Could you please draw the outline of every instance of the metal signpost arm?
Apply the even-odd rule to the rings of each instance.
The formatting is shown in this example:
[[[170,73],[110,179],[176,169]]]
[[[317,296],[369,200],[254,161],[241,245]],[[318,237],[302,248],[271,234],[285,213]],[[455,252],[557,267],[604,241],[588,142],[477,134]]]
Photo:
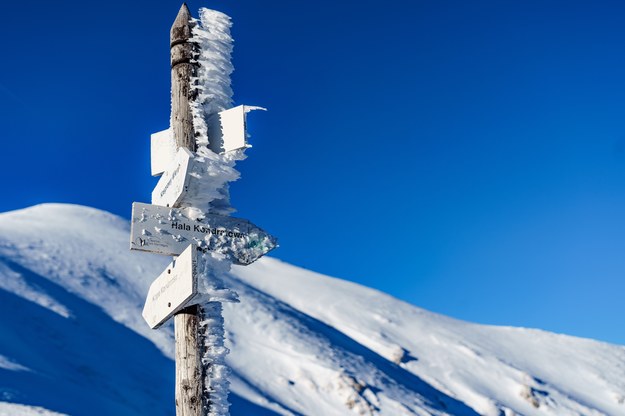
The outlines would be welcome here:
[[[193,46],[189,41],[191,37],[193,24],[187,4],[183,4],[172,26],[170,34],[171,58],[171,100],[172,104],[171,125],[177,148],[185,147],[192,151],[196,151],[196,146],[190,102],[195,93],[192,89],[191,79],[196,69],[192,62],[193,54]],[[200,309],[197,304],[184,309],[174,316],[175,326],[176,391],[175,396],[177,416],[202,416],[203,410],[203,381],[199,333],[200,315]]]

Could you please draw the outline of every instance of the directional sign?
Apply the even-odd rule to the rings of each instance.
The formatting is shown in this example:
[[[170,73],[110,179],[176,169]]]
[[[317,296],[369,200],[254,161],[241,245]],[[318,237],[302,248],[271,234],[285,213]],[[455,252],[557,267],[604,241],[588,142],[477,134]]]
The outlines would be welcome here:
[[[194,220],[186,216],[183,208],[173,208],[134,202],[132,212],[130,249],[144,251],[166,255],[178,255],[190,244],[197,244],[201,249],[219,252],[231,258],[233,262],[243,265],[250,264],[276,247],[278,242],[275,238],[246,220],[218,215],[208,214],[202,219]]]
[[[164,323],[176,313],[186,306],[191,299],[197,294],[197,248],[194,244],[190,244],[180,256],[167,266],[165,270],[150,286],[142,314],[145,320],[152,329],[156,329]]]
[[[151,176],[159,176],[171,165],[176,155],[176,146],[172,131],[170,128],[153,134],[151,136]]]
[[[187,192],[190,178],[189,172],[193,165],[193,153],[182,146],[178,151],[172,165],[163,173],[152,193],[152,203],[158,205],[170,207],[176,206],[182,199]]]
[[[210,140],[208,147],[214,152],[219,154],[247,147],[246,114],[251,111],[256,110],[266,110],[265,108],[254,106],[241,105],[227,110],[222,111],[208,120],[208,133]]]

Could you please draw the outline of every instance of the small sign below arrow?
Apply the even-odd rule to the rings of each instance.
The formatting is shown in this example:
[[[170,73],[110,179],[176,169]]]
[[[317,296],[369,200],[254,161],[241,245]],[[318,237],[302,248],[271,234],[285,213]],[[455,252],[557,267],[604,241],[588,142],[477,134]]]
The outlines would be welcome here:
[[[158,328],[176,313],[185,307],[190,300],[197,294],[197,248],[194,244],[190,244],[179,257],[169,264],[165,270],[150,286],[142,314],[145,320],[152,329]]]

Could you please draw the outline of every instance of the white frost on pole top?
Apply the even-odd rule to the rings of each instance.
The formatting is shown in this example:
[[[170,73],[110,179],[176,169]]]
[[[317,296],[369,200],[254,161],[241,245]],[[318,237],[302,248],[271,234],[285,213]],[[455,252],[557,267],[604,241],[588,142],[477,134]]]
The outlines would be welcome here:
[[[197,147],[197,155],[192,174],[196,179],[189,188],[188,195],[182,202],[182,206],[197,211],[195,215],[201,217],[203,213],[212,213],[226,215],[234,212],[230,205],[228,183],[239,178],[239,174],[234,167],[236,161],[245,159],[242,149],[219,155],[208,148],[209,143],[208,120],[220,112],[232,107],[232,89],[230,83],[230,75],[233,71],[231,60],[233,41],[230,33],[231,21],[230,17],[218,11],[202,8],[192,30],[192,41],[197,44],[197,54],[195,58],[198,65],[197,74],[191,80],[193,88],[197,89],[196,99],[190,103],[193,116],[193,122]]]
[[[198,53],[196,59],[198,65],[197,76],[192,78],[192,86],[197,89],[197,98],[191,105],[198,149],[208,145],[209,140],[207,122],[210,117],[224,110],[231,108],[233,92],[231,86],[230,74],[234,71],[231,61],[231,55],[233,47],[233,40],[230,34],[231,21],[230,17],[218,11],[202,8],[199,12],[200,16],[192,31],[192,41],[198,44]]]

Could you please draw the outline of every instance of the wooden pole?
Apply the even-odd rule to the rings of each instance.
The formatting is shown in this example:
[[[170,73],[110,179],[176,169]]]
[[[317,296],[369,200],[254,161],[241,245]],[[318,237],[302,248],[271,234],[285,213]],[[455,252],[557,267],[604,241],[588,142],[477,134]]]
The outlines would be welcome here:
[[[176,416],[203,416],[202,385],[203,387],[199,333],[200,312],[198,304],[184,309],[174,316],[175,334],[176,385],[175,390]]]
[[[193,25],[188,7],[184,2],[170,30],[172,98],[172,104],[171,125],[174,137],[178,147],[185,147],[192,151],[196,151],[196,146],[191,108],[189,102],[195,98],[196,92],[191,89],[191,77],[195,74],[196,66],[191,62],[193,57],[193,44],[189,42]]]
[[[191,63],[193,55],[193,46],[190,42],[192,26],[191,16],[187,5],[183,4],[172,26],[170,34],[172,87],[171,92],[172,111],[171,116],[171,126],[177,147],[185,147],[192,151],[196,151],[196,146],[191,108],[189,102],[194,99],[195,92],[191,89],[191,78],[195,72],[195,65]],[[176,385],[175,390],[176,416],[203,416],[203,379],[201,358],[200,336],[199,332],[201,315],[199,306],[195,305],[184,309],[174,316],[175,335]]]

